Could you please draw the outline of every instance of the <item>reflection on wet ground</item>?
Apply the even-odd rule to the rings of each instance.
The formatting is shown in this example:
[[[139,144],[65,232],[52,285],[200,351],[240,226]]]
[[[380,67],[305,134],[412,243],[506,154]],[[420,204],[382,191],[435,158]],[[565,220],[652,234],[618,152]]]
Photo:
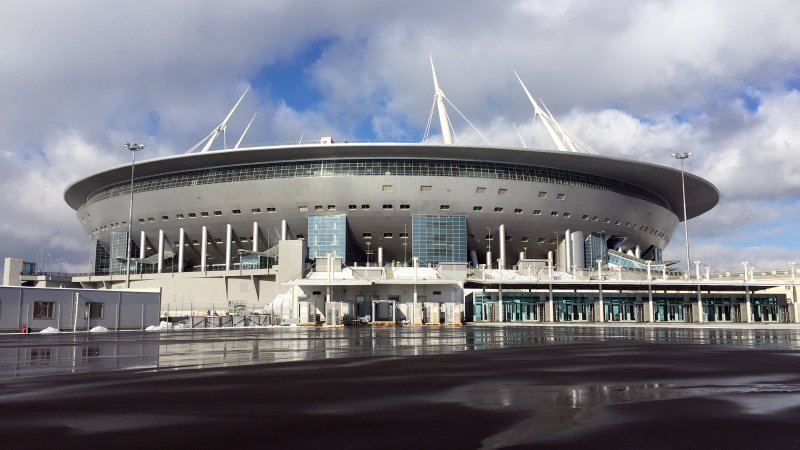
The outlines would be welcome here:
[[[605,448],[800,448],[800,329],[746,329],[545,326],[541,327],[373,328],[286,328],[189,332],[0,337],[2,377],[0,381],[0,441],[12,448],[84,448],[102,442],[104,446],[123,448],[209,447],[280,448],[569,448],[580,447]],[[86,371],[80,376],[37,376]]]
[[[130,369],[162,369],[203,368],[351,357],[429,355],[461,351],[519,347],[568,342],[629,340],[651,342],[673,342],[729,345],[747,347],[800,348],[800,329],[742,329],[627,327],[563,327],[553,326],[531,327],[384,327],[322,328],[276,327],[269,328],[179,331],[152,333],[127,332],[98,334],[8,335],[0,336],[0,377],[32,376]]]

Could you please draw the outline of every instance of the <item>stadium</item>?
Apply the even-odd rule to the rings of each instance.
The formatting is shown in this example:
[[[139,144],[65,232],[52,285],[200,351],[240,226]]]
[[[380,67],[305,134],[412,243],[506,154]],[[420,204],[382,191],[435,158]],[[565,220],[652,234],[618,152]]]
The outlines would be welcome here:
[[[603,281],[603,271],[625,271],[627,278],[652,280],[655,272],[673,284],[691,274],[670,267],[677,261],[663,261],[662,254],[678,224],[711,210],[719,200],[718,190],[708,181],[675,168],[599,155],[563,130],[552,114],[523,87],[555,150],[457,144],[434,71],[434,107],[438,107],[443,143],[351,143],[327,137],[291,145],[240,147],[241,138],[233,149],[211,150],[236,108],[210,135],[186,154],[121,165],[76,181],[64,193],[90,239],[91,273],[74,277],[84,288],[162,288],[162,302],[176,311],[271,308],[288,321],[337,323],[331,316],[366,316],[369,321],[458,322],[472,320],[613,320],[651,321],[658,316],[650,294],[649,312],[642,307],[642,288],[631,306],[605,307],[600,286],[574,284]],[[559,305],[553,299],[553,283],[576,294],[579,288],[593,294]],[[502,284],[528,292],[530,298],[505,307]],[[693,314],[700,321],[700,309],[687,305],[674,320]],[[672,289],[683,289],[685,302],[695,302],[694,289],[674,285]],[[447,303],[452,317],[440,320],[438,310],[444,317]],[[719,313],[734,321],[731,309]],[[665,305],[661,317],[670,316]]]

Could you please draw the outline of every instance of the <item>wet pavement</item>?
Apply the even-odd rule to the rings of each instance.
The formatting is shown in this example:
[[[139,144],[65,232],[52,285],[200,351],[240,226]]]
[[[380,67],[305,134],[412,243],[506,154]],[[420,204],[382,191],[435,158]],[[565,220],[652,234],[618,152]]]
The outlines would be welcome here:
[[[5,448],[74,448],[90,446],[129,448],[215,447],[236,445],[241,448],[574,448],[674,448],[678,447],[799,448],[800,442],[800,332],[797,328],[619,327],[469,327],[281,328],[213,331],[0,336],[0,440]]]

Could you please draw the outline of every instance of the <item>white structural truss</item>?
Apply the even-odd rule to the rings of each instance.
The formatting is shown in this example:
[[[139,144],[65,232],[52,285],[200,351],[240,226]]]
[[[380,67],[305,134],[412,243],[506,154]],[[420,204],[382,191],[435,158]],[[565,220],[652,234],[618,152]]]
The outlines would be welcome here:
[[[491,145],[485,137],[461,112],[446,96],[439,86],[432,57],[429,54],[430,58],[435,91],[433,103],[424,135],[423,141],[427,140],[430,130],[434,108],[438,109],[438,113],[443,140],[444,144],[453,144],[457,142],[455,134],[445,106],[445,101],[454,109],[481,138],[486,144]]]
[[[567,152],[574,152],[596,154],[593,149],[578,139],[573,137],[566,133],[540,99],[538,103],[533,97],[520,77],[515,71],[516,76],[532,105],[534,109],[535,117],[540,120],[557,149],[557,150]]]
[[[228,123],[236,110],[250,89],[250,86],[248,86],[226,117],[213,131],[185,153],[188,154],[192,153],[200,146],[205,143],[200,153],[203,153],[209,151],[216,140],[221,134],[225,137]],[[236,145],[237,149],[255,117],[254,115],[253,117],[242,135]]]

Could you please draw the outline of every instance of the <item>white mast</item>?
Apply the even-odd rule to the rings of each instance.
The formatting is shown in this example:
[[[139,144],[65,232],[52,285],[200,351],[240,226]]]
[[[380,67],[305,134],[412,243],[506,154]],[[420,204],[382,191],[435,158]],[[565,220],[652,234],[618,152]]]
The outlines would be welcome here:
[[[239,139],[234,147],[234,149],[238,149],[243,139],[248,131],[254,120],[257,114],[257,111],[252,117]]]
[[[429,53],[433,77],[435,92],[435,101],[437,105],[440,123],[443,139],[445,144],[453,144],[453,136],[451,131],[449,118],[446,111],[444,103],[444,94],[440,88],[438,82],[432,57]]]
[[[549,110],[546,106],[544,102],[543,102],[540,97],[540,101],[549,118],[557,130],[560,134],[563,142],[567,145],[572,152],[577,152],[578,150],[576,149],[572,140],[561,127],[560,125],[552,115]]]
[[[226,127],[228,122],[239,105],[251,87],[249,85],[245,91],[231,110],[222,122],[211,134],[206,144],[201,151],[201,153],[207,152],[209,150],[220,133],[224,131]]]
[[[530,93],[518,74],[514,71],[515,74],[534,108],[535,115],[539,117],[547,132],[556,146],[558,150],[563,151],[567,151],[567,150],[557,132],[555,131],[550,123],[551,116],[541,108]]]

